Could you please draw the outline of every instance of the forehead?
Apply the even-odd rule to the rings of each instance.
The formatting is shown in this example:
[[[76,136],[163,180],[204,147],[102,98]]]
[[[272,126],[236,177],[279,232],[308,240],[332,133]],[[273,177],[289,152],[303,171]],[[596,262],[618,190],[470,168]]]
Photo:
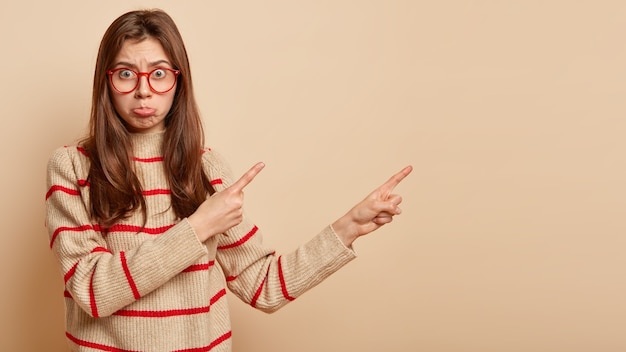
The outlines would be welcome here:
[[[115,64],[123,62],[124,63],[128,63],[136,66],[147,65],[153,63],[167,61],[169,64],[171,61],[160,42],[154,38],[148,37],[141,40],[136,40],[130,39],[125,41],[115,58]]]

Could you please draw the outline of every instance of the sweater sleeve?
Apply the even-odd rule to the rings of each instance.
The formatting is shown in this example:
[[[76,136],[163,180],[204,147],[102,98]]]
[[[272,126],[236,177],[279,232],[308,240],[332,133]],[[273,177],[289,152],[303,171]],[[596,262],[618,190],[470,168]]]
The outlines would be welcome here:
[[[243,301],[258,309],[269,313],[275,311],[317,285],[356,257],[355,252],[343,244],[330,226],[325,227],[321,232],[292,252],[281,255],[263,246],[261,230],[245,215],[243,221],[219,237],[216,258],[226,275],[229,289]],[[210,161],[210,173],[218,173],[222,184],[216,185],[217,191],[226,188],[235,181],[228,165],[220,155],[211,150]]]
[[[49,159],[47,169],[46,224],[49,233],[50,247],[60,265],[65,282],[66,292],[80,307],[93,317],[104,317],[112,314],[159,287],[207,253],[206,248],[198,239],[188,222],[184,219],[160,235],[142,242],[136,246],[125,251],[112,252],[107,246],[105,238],[97,224],[93,224],[89,215],[88,190],[84,186],[87,173],[83,155],[79,155],[73,147],[57,149]]]

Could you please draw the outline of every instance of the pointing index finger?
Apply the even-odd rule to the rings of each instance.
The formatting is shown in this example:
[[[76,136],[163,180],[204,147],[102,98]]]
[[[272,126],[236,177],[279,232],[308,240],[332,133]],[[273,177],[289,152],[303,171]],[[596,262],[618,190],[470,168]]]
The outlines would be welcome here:
[[[246,187],[266,165],[262,162],[259,162],[247,171],[240,179],[229,187],[237,191],[242,191],[244,187]]]
[[[394,175],[382,185],[377,190],[383,193],[383,198],[387,198],[393,190],[404,178],[410,174],[413,168],[409,165],[404,168],[400,171]]]

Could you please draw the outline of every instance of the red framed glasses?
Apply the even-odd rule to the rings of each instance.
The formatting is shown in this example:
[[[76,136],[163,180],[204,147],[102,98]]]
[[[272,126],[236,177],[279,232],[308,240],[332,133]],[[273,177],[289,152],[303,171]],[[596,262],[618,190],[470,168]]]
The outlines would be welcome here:
[[[165,93],[173,89],[176,83],[180,70],[176,70],[167,68],[156,68],[149,72],[139,72],[129,68],[122,68],[111,69],[107,71],[111,85],[118,93],[125,94],[131,93],[133,91],[138,87],[140,77],[145,76],[151,90],[156,93]]]

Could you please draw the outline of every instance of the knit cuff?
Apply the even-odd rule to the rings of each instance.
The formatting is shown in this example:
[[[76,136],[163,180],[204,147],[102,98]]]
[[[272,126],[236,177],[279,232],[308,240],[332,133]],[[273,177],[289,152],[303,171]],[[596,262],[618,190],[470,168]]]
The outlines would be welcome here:
[[[334,238],[339,244],[341,246],[352,253],[355,257],[356,256],[358,255],[356,251],[353,247],[352,244],[349,246],[345,246],[345,245],[341,239],[339,237],[332,226],[333,225],[329,225],[328,228],[329,231],[333,233],[331,234],[334,235]]]

